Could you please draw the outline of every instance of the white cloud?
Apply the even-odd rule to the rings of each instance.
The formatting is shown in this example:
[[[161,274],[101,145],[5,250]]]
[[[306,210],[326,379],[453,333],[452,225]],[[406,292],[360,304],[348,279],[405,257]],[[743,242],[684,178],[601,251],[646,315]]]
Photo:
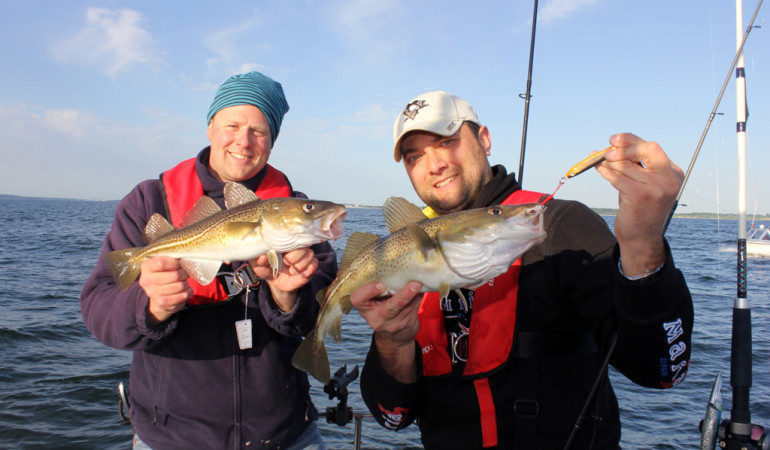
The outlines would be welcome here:
[[[97,69],[114,77],[120,72],[133,65],[139,65],[155,67],[162,63],[162,55],[156,48],[155,40],[148,31],[140,26],[143,19],[141,12],[129,9],[113,10],[102,8],[89,8],[86,12],[86,25],[72,37],[51,46],[50,50],[56,60],[65,63],[77,64]]]
[[[186,158],[190,158],[206,145],[205,128],[200,122],[162,110],[148,108],[144,112],[152,123],[142,126],[108,122],[88,111],[73,109],[47,109],[25,105],[17,106],[0,106],[0,121],[10,126],[0,128],[0,157],[4,161],[0,168],[0,193],[40,196],[50,196],[54,185],[55,196],[79,198],[119,199],[141,180],[156,177],[159,172]],[[94,192],[94,186],[98,186],[98,192]]]
[[[52,130],[67,136],[79,138],[83,136],[85,130],[95,128],[98,124],[98,119],[92,114],[75,109],[69,108],[67,109],[47,110],[43,112],[42,121],[45,126]]]
[[[543,24],[552,23],[570,16],[577,11],[581,10],[585,7],[597,4],[601,0],[551,0],[545,4],[538,14],[538,22]]]

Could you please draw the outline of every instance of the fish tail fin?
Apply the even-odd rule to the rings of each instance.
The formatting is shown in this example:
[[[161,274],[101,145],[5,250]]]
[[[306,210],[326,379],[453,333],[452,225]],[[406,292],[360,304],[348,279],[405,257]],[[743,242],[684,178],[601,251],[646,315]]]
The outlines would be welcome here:
[[[137,258],[136,255],[143,249],[134,247],[109,252],[104,255],[105,262],[109,270],[119,287],[124,291],[138,278],[140,271],[140,267],[141,263],[144,258]]]
[[[300,345],[294,355],[292,361],[292,365],[298,369],[303,370],[307,372],[325,385],[329,383],[330,379],[330,370],[328,356],[322,336],[319,338],[314,328],[307,336]]]

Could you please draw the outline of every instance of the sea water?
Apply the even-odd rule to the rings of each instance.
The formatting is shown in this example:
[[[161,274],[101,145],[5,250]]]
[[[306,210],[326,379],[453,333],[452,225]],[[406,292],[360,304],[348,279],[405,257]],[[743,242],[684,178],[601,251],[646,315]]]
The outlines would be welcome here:
[[[26,198],[0,198],[0,448],[130,448],[131,426],[122,424],[118,412],[117,383],[126,382],[132,353],[109,348],[95,340],[82,323],[79,305],[79,291],[97,260],[102,241],[111,224],[116,202]],[[736,221],[673,219],[666,234],[677,264],[688,282],[696,306],[692,358],[687,380],[673,389],[662,391],[638,387],[613,370],[610,376],[621,406],[623,448],[697,448],[699,441],[698,421],[702,420],[715,374],[722,373],[725,386],[725,419],[730,417],[731,393],[729,384],[732,307],[736,292]],[[770,259],[749,259],[748,290],[752,310],[753,354],[752,422],[770,427],[770,386],[769,345]],[[333,372],[343,365],[362,367],[370,343],[371,331],[355,310],[343,319],[343,344],[327,342]],[[400,448],[421,447],[416,425],[395,433],[382,428],[370,417],[363,419],[363,448]],[[334,244],[340,257],[347,237],[353,230],[386,234],[380,209],[350,208],[345,221],[345,235]],[[318,421],[329,448],[351,448],[353,444],[353,424],[343,427]],[[311,378],[311,395],[320,412],[338,403],[329,399],[319,382]],[[356,411],[366,411],[356,381],[350,384],[348,403]]]

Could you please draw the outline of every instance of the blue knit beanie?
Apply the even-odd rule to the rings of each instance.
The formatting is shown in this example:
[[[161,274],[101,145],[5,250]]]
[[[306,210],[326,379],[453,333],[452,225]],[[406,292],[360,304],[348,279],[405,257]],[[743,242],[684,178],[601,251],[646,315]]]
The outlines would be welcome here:
[[[278,135],[283,117],[289,109],[281,84],[270,78],[256,71],[232,76],[220,86],[210,107],[207,118],[208,124],[215,114],[222,109],[237,105],[253,105],[260,109],[269,122],[273,145]]]

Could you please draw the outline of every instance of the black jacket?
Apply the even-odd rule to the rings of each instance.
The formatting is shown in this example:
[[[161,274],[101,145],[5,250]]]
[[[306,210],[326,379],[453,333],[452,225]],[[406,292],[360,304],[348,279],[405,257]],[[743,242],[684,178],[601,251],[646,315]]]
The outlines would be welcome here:
[[[584,205],[575,201],[551,200],[546,205],[544,225],[548,238],[523,254],[519,283],[514,347],[507,362],[488,378],[494,400],[499,448],[563,448],[598,376],[603,381],[572,448],[617,448],[620,440],[620,421],[617,401],[606,373],[598,375],[613,338],[617,334],[617,342],[610,363],[632,381],[643,386],[661,389],[671,387],[684,379],[689,361],[693,318],[693,305],[685,280],[675,267],[669,250],[665,266],[658,272],[643,280],[629,281],[618,270],[619,253],[616,240],[603,219]],[[375,348],[372,344],[362,373],[361,386],[363,399],[378,422],[388,428],[401,429],[417,419],[425,448],[482,448],[478,400],[472,381],[457,374],[439,378],[419,377],[418,383],[402,385],[383,371]],[[498,204],[520,187],[502,166],[495,166],[493,179],[481,192],[474,207]]]

